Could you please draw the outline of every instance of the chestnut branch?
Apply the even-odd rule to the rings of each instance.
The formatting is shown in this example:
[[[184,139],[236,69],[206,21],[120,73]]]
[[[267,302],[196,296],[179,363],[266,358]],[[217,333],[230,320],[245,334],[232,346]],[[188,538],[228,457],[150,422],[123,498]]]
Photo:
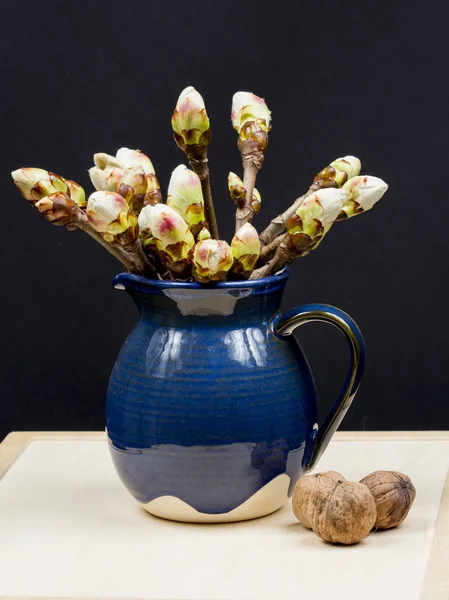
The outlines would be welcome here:
[[[259,236],[263,248],[275,240],[275,238],[285,231],[287,221],[295,212],[299,208],[306,198],[320,188],[320,185],[313,183],[305,194],[297,198],[293,204],[288,209],[271,220],[271,221],[265,230]]]
[[[207,147],[204,147],[198,159],[188,153],[189,162],[193,171],[197,174],[200,179],[204,203],[205,213],[205,217],[208,224],[209,231],[214,239],[219,239],[219,235],[217,221],[212,196],[210,181],[210,177],[207,154]]]
[[[81,229],[98,242],[130,272],[176,281],[196,281],[202,283],[230,280],[258,279],[277,273],[296,258],[305,256],[317,247],[335,222],[348,219],[370,210],[387,190],[387,184],[379,178],[360,174],[361,164],[359,158],[349,155],[335,160],[317,174],[308,190],[284,211],[277,215],[259,235],[251,222],[261,207],[261,195],[255,186],[258,173],[264,162],[271,122],[271,113],[263,99],[249,92],[237,92],[233,98],[231,116],[232,124],[238,135],[238,147],[242,157],[243,181],[234,173],[228,173],[228,188],[235,205],[235,234],[230,245],[220,239],[212,196],[208,157],[211,129],[203,98],[193,87],[187,87],[180,95],[171,119],[174,139],[189,160],[191,170],[181,164],[172,171],[165,205],[152,161],[144,152],[123,147],[114,156],[104,153],[96,153],[89,173],[96,191],[86,199],[84,189],[75,182],[40,168],[21,168],[12,173],[14,183],[26,199],[51,223],[66,226],[68,230]]]
[[[96,231],[89,222],[85,213],[79,209],[74,225],[89,235],[101,245],[113,256],[123,264],[128,272],[140,274],[144,274],[145,272],[154,270],[143,253],[139,242],[138,246],[127,251],[122,247],[118,245],[109,243],[104,240],[101,234]]]

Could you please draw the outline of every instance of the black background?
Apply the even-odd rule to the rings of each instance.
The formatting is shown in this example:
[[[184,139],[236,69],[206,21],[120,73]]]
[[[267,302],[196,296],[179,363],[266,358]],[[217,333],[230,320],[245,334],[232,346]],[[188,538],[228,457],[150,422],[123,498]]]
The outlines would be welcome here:
[[[343,2],[338,0],[284,2],[248,1],[199,2],[136,0],[132,2],[63,0],[33,2],[1,1],[2,94],[1,99],[1,307],[0,440],[9,430],[102,429],[105,391],[114,360],[137,315],[127,294],[114,291],[109,282],[120,266],[84,234],[50,226],[21,198],[8,173],[19,166],[40,166],[77,180],[90,191],[87,172],[94,151],[114,152],[121,146],[141,149],[150,155],[164,190],[171,172],[184,159],[171,138],[170,117],[180,90],[193,84],[204,96],[214,132],[210,155],[214,196],[222,237],[231,239],[234,217],[226,180],[229,169],[241,174],[235,134],[230,123],[230,102],[235,90],[250,90],[265,98],[274,116],[267,159],[257,182],[263,196],[262,213],[253,223],[260,228],[306,189],[315,173],[339,155],[354,154],[362,159],[364,173],[380,176],[391,185],[386,197],[370,213],[337,225],[314,254],[296,263],[284,300],[284,308],[312,301],[332,303],[351,313],[363,331],[368,349],[367,371],[358,396],[343,424],[344,429],[449,429],[449,374],[446,347],[449,324],[447,315],[448,229],[448,116],[447,37],[449,8],[446,1]],[[310,325],[299,334],[314,369],[323,413],[338,392],[348,360],[345,343],[336,330],[324,325]]]

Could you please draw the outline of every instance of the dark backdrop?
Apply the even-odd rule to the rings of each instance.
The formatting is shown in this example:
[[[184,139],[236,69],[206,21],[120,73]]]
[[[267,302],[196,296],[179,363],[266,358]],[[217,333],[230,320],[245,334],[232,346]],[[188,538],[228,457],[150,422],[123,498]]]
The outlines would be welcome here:
[[[137,315],[127,294],[114,291],[109,282],[120,266],[84,234],[50,226],[19,196],[8,173],[19,166],[41,166],[77,180],[90,190],[87,172],[94,151],[114,152],[119,146],[138,147],[150,155],[165,190],[171,170],[184,159],[171,138],[170,116],[180,90],[192,83],[204,96],[214,132],[210,156],[216,206],[222,234],[230,241],[234,214],[225,183],[229,169],[241,173],[236,137],[229,120],[232,93],[243,88],[265,97],[273,113],[273,127],[266,161],[257,183],[263,195],[263,211],[254,224],[260,227],[307,188],[315,173],[339,155],[354,154],[362,159],[364,172],[384,178],[391,185],[386,198],[370,213],[336,226],[317,252],[295,264],[283,307],[314,301],[332,303],[351,313],[363,330],[368,349],[367,369],[360,392],[342,427],[348,429],[449,429],[449,372],[446,347],[449,324],[447,314],[448,228],[447,168],[448,122],[447,32],[449,9],[446,1],[343,2],[338,0],[274,2],[260,1],[168,1],[1,1],[2,36],[1,159],[1,357],[0,438],[12,429],[101,429],[107,378],[119,350]],[[336,330],[323,325],[309,325],[300,335],[316,375],[323,411],[330,405],[342,382],[348,358],[345,343]]]

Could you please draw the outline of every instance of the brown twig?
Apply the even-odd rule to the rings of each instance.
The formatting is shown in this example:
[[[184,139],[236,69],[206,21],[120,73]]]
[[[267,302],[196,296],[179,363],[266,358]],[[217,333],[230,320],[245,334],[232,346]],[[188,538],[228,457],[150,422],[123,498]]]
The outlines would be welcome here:
[[[242,226],[251,221],[254,214],[254,211],[251,204],[253,191],[258,170],[253,163],[244,168],[244,177],[243,184],[246,191],[246,195],[244,203],[237,207],[236,214],[236,226],[235,231],[237,232]],[[247,189],[251,189],[251,194],[250,196]]]
[[[239,178],[236,185],[229,186],[230,196],[236,207],[236,231],[238,231],[239,225],[239,216],[246,208],[246,190],[243,185],[243,183]]]
[[[277,249],[282,241],[285,234],[281,234],[275,238],[267,245],[261,247],[260,254],[260,258],[263,262],[267,262],[272,259]]]
[[[253,271],[249,278],[250,280],[259,279],[266,277],[267,277],[274,271],[276,271],[280,269],[275,269],[276,265],[273,258],[271,262]]]
[[[127,271],[140,274],[144,274],[150,264],[144,255],[142,256],[138,250],[135,252],[130,252],[119,246],[110,244],[105,241],[99,232],[96,231],[89,222],[85,213],[80,209],[78,212],[74,225],[89,235],[100,244],[112,255],[124,265]]]
[[[149,274],[157,274],[155,267],[151,264],[142,247],[140,239],[137,239],[133,245],[125,250],[130,254],[131,258],[134,263],[136,270],[135,272],[139,272]]]
[[[243,179],[243,185],[246,191],[245,204],[237,208],[236,215],[236,232],[244,225],[251,220],[254,214],[254,210],[252,204],[253,193],[257,175],[264,161],[264,151],[260,145],[252,140],[246,140],[238,144],[242,155],[243,170],[244,174]]]
[[[287,233],[281,236],[281,240],[274,256],[269,263],[263,266],[258,269],[254,270],[249,279],[260,279],[268,276],[273,273],[275,273],[285,266],[288,262],[283,262],[285,258],[285,254],[281,251],[280,253],[281,246],[286,243],[285,242],[290,235]]]
[[[210,178],[207,154],[207,147],[204,148],[198,157],[192,155],[188,153],[189,162],[193,170],[198,176],[201,182],[205,211],[205,216],[208,223],[208,228],[213,239],[219,239],[218,227],[213,203],[210,182]],[[187,146],[186,149],[195,148]]]
[[[303,234],[293,234],[285,233],[282,237],[281,241],[272,260],[267,264],[257,269],[251,274],[250,279],[259,279],[270,275],[279,271],[294,260],[299,257],[307,255],[316,245],[318,239],[312,239],[308,236]]]

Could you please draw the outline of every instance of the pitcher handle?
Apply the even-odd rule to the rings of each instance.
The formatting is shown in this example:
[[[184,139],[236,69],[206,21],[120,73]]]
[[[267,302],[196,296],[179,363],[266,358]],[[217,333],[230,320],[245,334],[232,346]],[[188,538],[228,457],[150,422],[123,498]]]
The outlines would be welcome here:
[[[314,428],[311,438],[306,447],[304,462],[305,473],[315,466],[328,444],[333,434],[339,426],[352,402],[356,393],[363,373],[365,360],[365,346],[361,332],[357,325],[349,315],[337,308],[326,304],[308,304],[291,310],[283,314],[277,313],[272,322],[272,331],[279,339],[283,340],[293,332],[297,327],[312,321],[320,321],[332,324],[345,334],[350,347],[350,365],[349,372],[341,393],[321,425]]]

